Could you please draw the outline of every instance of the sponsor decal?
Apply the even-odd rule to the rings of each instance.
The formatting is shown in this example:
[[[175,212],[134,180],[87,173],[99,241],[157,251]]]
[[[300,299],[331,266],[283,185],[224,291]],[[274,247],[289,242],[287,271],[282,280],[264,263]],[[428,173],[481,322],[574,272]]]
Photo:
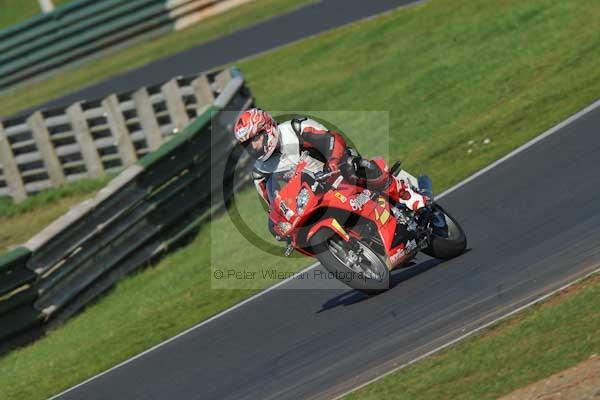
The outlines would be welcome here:
[[[288,208],[284,201],[280,201],[280,210],[287,220],[290,220],[294,215],[294,211]]]
[[[334,196],[338,199],[343,203],[345,203],[347,200],[346,196],[345,196],[339,192],[335,192]]]
[[[392,264],[396,264],[399,260],[405,256],[406,254],[405,250],[402,249],[390,257],[390,261]]]
[[[408,241],[403,249],[401,249],[396,253],[394,255],[390,256],[390,261],[392,264],[396,264],[398,262],[404,257],[411,253],[411,252],[417,248],[417,244],[415,240],[414,239]]]
[[[371,192],[370,190],[366,189],[359,194],[354,198],[350,200],[350,204],[352,208],[354,211],[361,210],[364,205],[370,200]]]

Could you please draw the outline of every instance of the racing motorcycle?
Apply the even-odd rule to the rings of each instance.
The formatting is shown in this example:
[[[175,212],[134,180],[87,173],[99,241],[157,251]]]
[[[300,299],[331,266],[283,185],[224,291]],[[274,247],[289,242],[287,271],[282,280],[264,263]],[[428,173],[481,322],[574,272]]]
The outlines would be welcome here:
[[[430,179],[426,176],[414,177],[401,169],[399,161],[389,170],[383,158],[376,158],[370,161],[371,167],[402,179],[414,191],[427,197],[427,206],[414,212],[402,204],[395,204],[387,197],[385,185],[378,188],[358,184],[339,171],[315,173],[308,168],[308,156],[304,153],[294,169],[274,173],[266,184],[271,204],[269,215],[270,225],[278,240],[287,240],[286,255],[290,255],[293,250],[318,259],[329,274],[352,288],[371,294],[379,293],[390,288],[390,271],[407,265],[420,251],[434,258],[449,259],[459,256],[465,251],[467,243],[465,232],[456,220],[433,199]]]

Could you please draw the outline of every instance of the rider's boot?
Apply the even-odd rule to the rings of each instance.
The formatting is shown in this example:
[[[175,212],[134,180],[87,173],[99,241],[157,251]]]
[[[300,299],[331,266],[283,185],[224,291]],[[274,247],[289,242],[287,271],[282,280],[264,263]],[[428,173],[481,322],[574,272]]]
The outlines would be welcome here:
[[[430,225],[432,214],[429,206],[429,199],[425,196],[418,193],[413,190],[408,183],[401,179],[391,175],[391,180],[390,185],[387,191],[389,197],[392,202],[396,203],[398,207],[403,207],[412,211],[412,222],[410,222],[414,227],[415,232],[414,236],[420,248],[427,248],[429,240]]]
[[[405,205],[409,209],[418,214],[417,211],[427,206],[428,204],[428,198],[416,192],[402,179],[392,176],[391,177],[392,179],[387,190],[389,198],[394,202]]]

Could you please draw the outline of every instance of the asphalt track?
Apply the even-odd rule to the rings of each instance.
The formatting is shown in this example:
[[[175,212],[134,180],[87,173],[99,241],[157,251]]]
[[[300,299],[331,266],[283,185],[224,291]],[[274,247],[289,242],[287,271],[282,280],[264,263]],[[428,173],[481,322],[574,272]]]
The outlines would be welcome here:
[[[141,67],[113,77],[67,95],[19,112],[18,115],[25,115],[37,110],[65,106],[80,100],[101,98],[112,93],[120,93],[168,80],[175,76],[191,75],[258,54],[319,33],[405,5],[418,2],[418,0],[322,0],[300,8],[187,50],[145,65]]]
[[[592,110],[445,196],[440,202],[462,222],[469,238],[469,252],[458,258],[444,263],[422,257],[415,266],[393,273],[395,286],[387,292],[371,298],[349,289],[283,290],[297,287],[300,281],[293,280],[166,344],[61,395],[59,399],[163,399],[167,398],[210,399],[331,398],[375,377],[396,366],[408,362],[565,284],[600,267],[600,135],[600,105],[599,101]]]

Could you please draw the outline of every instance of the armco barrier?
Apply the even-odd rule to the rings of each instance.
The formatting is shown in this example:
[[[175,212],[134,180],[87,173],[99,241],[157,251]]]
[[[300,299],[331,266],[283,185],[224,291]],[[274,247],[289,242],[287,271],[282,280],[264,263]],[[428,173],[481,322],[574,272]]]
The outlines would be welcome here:
[[[33,308],[33,303],[36,299],[37,295],[34,283],[38,276],[30,270],[26,268],[26,263],[31,255],[31,251],[24,247],[20,247],[0,256],[0,337],[8,337],[18,333],[34,325],[42,320],[43,316],[41,312]]]
[[[225,11],[249,0],[74,0],[46,14],[35,17],[21,24],[11,27],[0,32],[0,90],[83,58],[105,50],[113,46],[122,46],[125,42],[188,26],[210,15]]]
[[[230,130],[239,112],[251,106],[253,100],[245,86],[242,76],[234,70],[233,77],[210,106],[179,134],[123,171],[92,199],[80,203],[22,246],[0,257],[0,343],[12,340],[26,329],[44,322],[43,326],[64,320],[109,287],[122,276],[146,264],[178,244],[184,236],[194,231],[214,208],[213,194],[222,192],[223,184],[230,185],[235,172],[231,167],[224,171],[223,180],[211,179],[211,173],[224,169],[227,157],[220,157],[233,149],[235,142]],[[238,165],[242,172],[250,163],[246,156]]]
[[[167,139],[184,128],[194,118],[212,104],[232,77],[232,69],[223,70],[189,77],[179,77],[166,82],[129,92],[109,95],[107,98],[74,103],[70,107],[39,111],[27,116],[0,121],[0,197],[9,195],[16,201],[21,201],[29,194],[87,177],[94,178],[130,165],[149,152],[155,150]]]

